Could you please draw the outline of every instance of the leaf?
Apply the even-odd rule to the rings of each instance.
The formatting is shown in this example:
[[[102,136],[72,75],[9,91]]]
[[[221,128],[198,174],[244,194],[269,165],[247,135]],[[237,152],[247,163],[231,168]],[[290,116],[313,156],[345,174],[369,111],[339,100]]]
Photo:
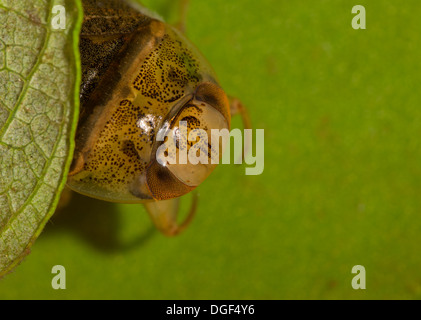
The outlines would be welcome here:
[[[78,37],[82,14],[80,1],[60,0],[0,0],[0,81],[0,277],[14,268],[27,253],[54,211],[65,183],[73,149],[73,141],[78,113],[78,89],[80,76],[78,48]],[[53,29],[51,22],[60,12],[52,10],[57,4],[65,7],[66,22],[65,29]]]

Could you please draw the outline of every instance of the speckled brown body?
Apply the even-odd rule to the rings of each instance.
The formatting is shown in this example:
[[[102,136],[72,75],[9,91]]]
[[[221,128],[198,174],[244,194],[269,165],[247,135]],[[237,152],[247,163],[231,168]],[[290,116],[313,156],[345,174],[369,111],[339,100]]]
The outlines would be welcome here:
[[[156,134],[162,126],[175,127],[174,119],[188,121],[189,129],[200,128],[211,129],[206,118],[200,118],[200,111],[209,108],[219,113],[226,123],[219,121],[219,127],[229,127],[230,117],[228,99],[216,82],[214,74],[205,60],[181,33],[172,27],[116,1],[93,1],[84,1],[85,16],[80,39],[80,46],[82,65],[82,79],[80,96],[81,110],[77,133],[75,154],[67,185],[76,191],[97,198],[110,201],[131,203],[142,202],[149,199],[162,200],[178,197],[192,190],[197,186],[179,179],[183,174],[175,174],[157,163],[154,154],[157,148]],[[206,173],[204,178],[213,170],[214,166],[203,167]],[[176,173],[186,169],[193,173],[192,168],[182,169],[178,168]]]

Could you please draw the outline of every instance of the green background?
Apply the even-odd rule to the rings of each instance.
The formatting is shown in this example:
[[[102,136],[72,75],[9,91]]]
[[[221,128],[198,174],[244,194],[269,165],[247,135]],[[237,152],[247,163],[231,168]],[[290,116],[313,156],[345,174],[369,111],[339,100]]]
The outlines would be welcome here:
[[[71,204],[53,217],[33,247],[30,255],[10,274],[0,282],[0,298],[103,299],[392,299],[421,298],[421,257],[419,247],[421,239],[421,150],[419,142],[421,133],[420,82],[421,52],[419,14],[421,1],[277,0],[192,0],[188,18],[187,35],[201,50],[212,64],[227,92],[240,98],[249,108],[254,128],[265,129],[265,172],[259,176],[245,176],[245,166],[221,165],[199,188],[200,202],[197,216],[185,233],[173,239],[166,238],[154,230],[144,209],[137,205],[115,205],[74,195]],[[351,8],[359,3],[367,9],[367,30],[353,30]],[[366,267],[367,290],[354,290],[351,285],[353,265],[362,265]],[[67,290],[53,290],[51,269],[55,264],[66,267]],[[172,0],[149,0],[143,2],[171,19],[175,6]],[[187,209],[189,197],[182,204]]]

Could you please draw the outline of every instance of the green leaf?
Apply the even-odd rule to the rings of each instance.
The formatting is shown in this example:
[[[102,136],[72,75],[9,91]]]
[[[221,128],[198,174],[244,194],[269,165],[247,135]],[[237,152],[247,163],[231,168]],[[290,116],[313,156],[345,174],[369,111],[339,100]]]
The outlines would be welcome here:
[[[78,37],[82,14],[80,1],[49,0],[0,0],[0,81],[0,277],[17,265],[28,252],[33,243],[54,211],[65,183],[73,149],[73,140],[78,114],[78,90],[80,75],[78,49]],[[62,5],[65,9],[66,20],[65,29],[54,29],[51,22],[60,13],[52,8],[57,5]]]

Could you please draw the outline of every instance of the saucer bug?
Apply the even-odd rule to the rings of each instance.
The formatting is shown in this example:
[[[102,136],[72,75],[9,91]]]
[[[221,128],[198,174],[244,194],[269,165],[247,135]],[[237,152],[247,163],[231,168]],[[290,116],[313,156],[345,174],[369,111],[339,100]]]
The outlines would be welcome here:
[[[156,152],[163,142],[157,139],[158,134],[164,127],[176,133],[182,120],[186,123],[188,130],[201,129],[209,133],[211,129],[230,129],[232,114],[241,113],[247,127],[248,122],[245,110],[237,99],[229,98],[219,84],[216,76],[204,57],[184,35],[182,24],[178,28],[165,23],[142,9],[119,1],[107,1],[85,0],[84,5],[84,19],[80,36],[80,48],[82,71],[82,80],[80,88],[80,100],[81,108],[75,143],[75,151],[68,178],[68,185],[72,190],[88,196],[107,201],[125,203],[143,203],[160,232],[170,236],[177,234],[186,227],[191,220],[196,208],[197,198],[193,197],[193,203],[187,218],[181,225],[177,223],[177,217],[180,197],[192,191],[205,180],[214,169],[217,164],[178,164],[166,166],[157,161]],[[185,8],[187,2],[181,1]]]

